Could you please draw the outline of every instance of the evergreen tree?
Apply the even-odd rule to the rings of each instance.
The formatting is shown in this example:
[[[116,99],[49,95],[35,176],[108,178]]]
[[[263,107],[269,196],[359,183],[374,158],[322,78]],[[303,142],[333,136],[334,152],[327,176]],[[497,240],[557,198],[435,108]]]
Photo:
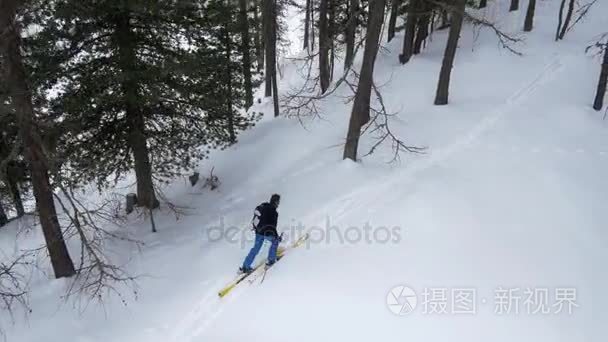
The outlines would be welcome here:
[[[274,115],[275,117],[279,116],[279,108],[277,70],[277,43],[279,40],[279,24],[278,15],[281,11],[276,0],[263,0],[263,20],[265,55],[265,96],[273,96],[273,103]]]
[[[251,57],[250,40],[250,26],[248,0],[239,0],[239,22],[241,38],[241,41],[240,45],[241,49],[243,74],[244,78],[245,102],[245,106],[247,109],[252,106],[253,102],[252,85]]]
[[[169,179],[192,167],[205,156],[210,148],[225,147],[235,141],[237,131],[251,126],[253,119],[241,116],[242,100],[242,70],[240,61],[232,51],[239,45],[234,4],[222,1],[169,1],[57,0],[54,6],[47,6],[37,17],[37,23],[43,30],[32,39],[32,64],[47,94],[52,96],[48,115],[68,133],[60,138],[61,153],[69,162],[71,173],[79,182],[95,181],[102,186],[134,169],[137,181],[138,205],[157,207],[153,179]]]
[[[11,198],[18,217],[22,217],[25,213],[21,193],[22,184],[25,180],[26,170],[26,166],[23,160],[22,148],[18,138],[19,133],[16,120],[16,114],[10,100],[7,86],[7,82],[0,82],[0,180],[4,184],[3,189],[6,196]],[[2,68],[2,63],[0,60],[0,78],[3,73]]]
[[[49,178],[52,162],[45,152],[34,109],[34,104],[29,76],[26,69],[21,50],[22,42],[20,29],[27,26],[17,21],[19,11],[23,9],[23,2],[18,0],[0,0],[0,31],[2,35],[0,42],[0,57],[2,61],[3,80],[6,84],[6,88],[18,127],[20,140],[23,145],[25,159],[27,160],[31,174],[33,192],[36,200],[38,214],[45,239],[47,248],[56,278],[69,277],[75,274],[75,268],[66,246],[58,219],[54,201],[54,195]]]
[[[261,73],[264,68],[264,57],[265,49],[263,35],[263,19],[262,0],[253,0],[253,19],[252,23],[254,28],[254,40],[256,60],[256,70]]]
[[[239,114],[246,105],[248,83],[245,79],[244,70],[243,56],[236,53],[238,48],[243,46],[242,41],[242,26],[241,18],[237,19],[237,13],[241,11],[228,2],[220,0],[211,0],[206,8],[203,29],[206,47],[198,50],[197,57],[204,65],[216,67],[205,69],[199,69],[197,77],[206,82],[205,87],[208,91],[205,108],[210,118],[206,127],[212,135],[222,136],[227,132],[230,143],[236,142],[236,136],[238,131],[248,128],[254,122],[250,119]]]

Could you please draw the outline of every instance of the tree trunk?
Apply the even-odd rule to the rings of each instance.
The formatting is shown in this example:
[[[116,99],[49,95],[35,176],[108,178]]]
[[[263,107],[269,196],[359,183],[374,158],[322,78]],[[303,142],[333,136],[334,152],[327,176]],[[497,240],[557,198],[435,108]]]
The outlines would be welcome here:
[[[450,22],[448,17],[448,13],[446,9],[441,9],[441,23],[440,27],[437,28],[437,30],[441,30],[446,28],[450,26]]]
[[[315,36],[316,38],[315,31],[315,11],[314,0],[310,0],[312,1],[310,11],[311,11],[310,15],[311,25],[310,27],[311,31],[311,50],[315,51]]]
[[[419,5],[420,0],[411,0],[407,10],[407,17],[405,25],[405,30],[403,46],[402,54],[399,55],[400,64],[404,64],[408,62],[412,56],[415,31],[417,19],[417,12]]]
[[[328,18],[328,12],[329,8],[328,4],[328,0],[320,0],[319,19],[319,73],[321,93],[325,93],[329,87],[330,79],[329,51],[330,47],[329,29]]]
[[[359,0],[349,0],[348,16],[348,20],[346,28],[345,36],[346,46],[346,51],[344,67],[345,70],[349,69],[352,65],[354,57],[355,40],[356,36],[357,20],[356,16],[357,16],[359,5]]]
[[[487,7],[487,0],[480,0],[479,7],[481,9]]]
[[[356,92],[348,128],[347,137],[343,155],[343,159],[357,160],[357,150],[362,127],[370,120],[370,116],[369,112],[371,93],[373,85],[373,78],[374,66],[379,46],[380,33],[384,16],[385,0],[374,0],[370,4],[365,47],[363,60],[358,85]]]
[[[608,80],[608,41],[605,46],[603,61],[602,65],[598,84],[595,98],[593,108],[598,111],[603,107],[603,103],[607,88]]]
[[[57,217],[53,194],[48,175],[49,162],[44,154],[41,144],[40,134],[36,125],[31,93],[26,78],[25,68],[23,64],[20,48],[20,42],[21,38],[15,22],[17,7],[21,5],[21,1],[15,0],[0,0],[0,30],[3,34],[0,44],[0,53],[4,58],[4,70],[8,87],[16,112],[20,135],[23,143],[25,157],[29,165],[33,190],[36,201],[38,213],[46,244],[54,272],[56,278],[67,277],[74,275],[75,271],[74,265],[67,249]]]
[[[524,32],[528,32],[532,31],[533,27],[534,16],[535,12],[535,8],[536,0],[529,0],[529,2],[526,14],[524,26]]]
[[[259,0],[255,0],[254,3],[254,16],[255,30],[254,34],[255,46],[257,63],[257,71],[260,72],[264,67],[264,49],[262,35],[263,26],[260,19],[259,14],[260,9]]]
[[[231,143],[236,143],[236,134],[234,122],[234,117],[232,97],[233,92],[232,87],[232,70],[231,66],[232,54],[231,33],[229,29],[227,23],[224,26],[224,43],[226,50],[226,79],[227,93],[228,97],[226,100],[226,112],[228,116],[228,126],[229,138]],[[251,88],[248,94],[251,95]],[[249,71],[249,77],[251,77],[250,70]],[[240,12],[243,13],[242,7]],[[240,0],[241,4],[244,0]],[[248,81],[251,82],[251,79]],[[245,13],[246,15],[246,8]]]
[[[19,188],[18,184],[15,184],[10,186],[12,201],[13,199],[13,204],[18,217],[22,217],[26,214],[25,213],[23,202]]]
[[[392,0],[391,3],[391,11],[388,24],[388,30],[387,41],[389,42],[394,38],[395,34],[397,17],[398,17],[398,13],[401,2],[401,0]]]
[[[8,219],[3,206],[2,202],[0,200],[0,228],[8,223]]]
[[[559,35],[559,39],[562,41],[568,29],[570,22],[571,21],[574,9],[575,0],[570,0],[566,17],[561,28],[561,31]]]
[[[311,11],[311,4],[312,0],[306,0],[305,11],[304,35],[303,47],[304,51],[309,49],[309,39],[310,27],[311,17],[310,19]]]
[[[277,21],[277,12],[276,0],[272,0],[271,15],[272,20],[271,23],[272,40],[271,44],[271,63],[273,98],[274,116],[277,117],[279,116],[279,100],[278,96],[277,75],[277,60],[276,43],[278,38]]]
[[[273,95],[273,101],[274,117],[278,117],[280,113],[279,110],[279,106],[278,89],[276,73],[276,71],[275,70],[275,75],[272,79]]]
[[[145,125],[143,116],[139,110],[131,108],[126,111],[127,119],[130,123],[131,130],[130,143],[134,159],[135,170],[137,185],[138,205],[150,208],[157,208],[159,203],[155,195],[154,186],[152,176],[152,169],[149,157],[149,151],[147,145],[146,137],[143,131]]]
[[[463,21],[463,15],[466,4],[466,0],[456,0],[455,9],[452,11],[451,24],[449,35],[445,51],[439,78],[435,101],[435,105],[444,105],[448,103],[450,79],[451,72],[456,54],[459,39]]]
[[[566,0],[561,0],[560,7],[558,14],[558,24],[555,36],[555,41],[557,41],[560,39],[559,37],[561,29],[563,22],[563,11],[565,7],[565,4]]]
[[[131,73],[137,69],[136,63],[135,42],[130,22],[130,17],[127,8],[116,17],[116,41],[118,45],[120,69],[123,74],[121,87],[126,119],[128,123],[130,134],[128,142],[132,151],[137,185],[137,189],[138,205],[150,208],[155,208],[160,205],[155,195],[154,186],[152,176],[152,168],[149,156],[149,151],[147,145],[147,138],[145,132],[145,119],[142,110],[137,103],[138,96],[138,86],[137,81],[132,78]]]
[[[335,62],[335,39],[336,35],[335,12],[335,6],[333,1],[328,1],[329,8],[328,10],[328,14],[329,19],[328,24],[329,40],[330,50],[330,56],[329,65],[330,73],[329,71],[330,82],[333,81],[334,70]]]
[[[251,64],[250,37],[249,32],[248,11],[247,0],[239,0],[240,9],[239,13],[241,30],[241,51],[243,58],[243,70],[245,94],[245,110],[249,109],[253,103],[252,85]]]
[[[272,95],[272,71],[273,67],[272,63],[273,59],[272,53],[273,47],[277,43],[273,41],[273,23],[275,19],[273,16],[273,9],[274,0],[262,0],[264,4],[263,19],[264,35],[265,57],[266,61],[265,70],[265,97],[268,97]]]
[[[423,2],[417,23],[417,33],[415,39],[412,54],[419,54],[421,51],[423,42],[425,41],[428,36],[429,28],[430,16],[432,10],[428,3]]]
[[[510,7],[509,11],[515,11],[519,9],[519,0],[511,0]]]
[[[16,170],[17,166],[9,166],[8,171],[6,176],[6,181],[9,188],[15,209],[18,217],[23,217],[25,213],[22,197],[21,196],[18,178],[18,174],[19,170]]]

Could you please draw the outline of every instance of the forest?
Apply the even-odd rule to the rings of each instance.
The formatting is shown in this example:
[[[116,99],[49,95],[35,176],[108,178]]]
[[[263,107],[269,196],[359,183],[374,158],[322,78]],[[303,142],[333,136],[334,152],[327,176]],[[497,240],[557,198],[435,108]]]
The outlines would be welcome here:
[[[51,267],[53,277],[70,279],[67,295],[103,301],[108,294],[121,294],[123,285],[137,284],[138,278],[108,256],[107,244],[117,240],[139,247],[141,242],[108,227],[127,226],[129,215],[141,215],[156,233],[155,217],[163,209],[179,214],[180,208],[165,195],[164,186],[188,179],[190,186],[218,187],[222,174],[200,175],[200,169],[215,152],[242,147],[241,136],[258,125],[264,116],[293,121],[322,120],[326,115],[322,102],[340,93],[350,112],[340,117],[347,127],[334,158],[364,164],[366,157],[387,146],[392,164],[428,153],[429,148],[392,129],[396,119],[386,102],[385,88],[375,79],[376,62],[385,45],[398,43],[402,51],[391,59],[400,68],[414,68],[430,46],[441,44],[441,63],[437,74],[426,74],[436,85],[430,105],[450,107],[457,76],[453,71],[461,53],[460,39],[470,29],[488,32],[502,53],[525,58],[526,35],[534,33],[538,16],[552,18],[552,37],[544,36],[547,44],[563,44],[598,8],[600,0],[559,0],[556,6],[542,6],[543,0],[508,0],[503,15],[519,12],[524,20],[514,33],[482,13],[497,0],[91,0],[0,0],[0,228],[20,221],[42,231],[44,245],[20,251],[0,263],[0,308],[6,312],[29,310],[27,271],[35,258],[42,256],[43,267]],[[582,52],[594,60],[597,78],[587,80],[594,91],[588,94],[588,106],[605,116],[608,79],[608,27],[598,27]],[[301,79],[297,87],[281,87],[288,59],[298,63]],[[126,179],[134,180],[126,195],[114,195],[115,188]],[[106,194],[103,201],[89,202],[90,193]],[[298,47],[289,41],[290,31],[299,34]],[[269,103],[266,114],[259,110],[262,103]],[[288,56],[288,48],[297,51],[297,57]],[[293,15],[299,18],[295,29]],[[460,87],[474,86],[457,82]]]

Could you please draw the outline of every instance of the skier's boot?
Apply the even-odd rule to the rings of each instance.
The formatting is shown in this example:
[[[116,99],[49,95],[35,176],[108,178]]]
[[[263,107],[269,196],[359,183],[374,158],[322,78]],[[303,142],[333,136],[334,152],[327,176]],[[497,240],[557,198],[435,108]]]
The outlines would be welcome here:
[[[252,272],[254,270],[250,267],[244,267],[242,265],[239,269],[239,272],[242,273],[247,274]]]

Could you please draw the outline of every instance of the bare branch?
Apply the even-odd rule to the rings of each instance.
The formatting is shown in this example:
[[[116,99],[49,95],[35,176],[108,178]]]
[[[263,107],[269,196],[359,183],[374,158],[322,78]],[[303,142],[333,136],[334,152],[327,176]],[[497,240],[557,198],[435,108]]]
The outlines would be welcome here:
[[[114,294],[121,298],[122,302],[126,303],[121,291],[121,285],[130,288],[135,296],[137,295],[136,277],[128,274],[123,267],[115,264],[107,256],[103,244],[108,240],[118,240],[128,242],[140,248],[142,243],[129,237],[107,229],[105,225],[116,226],[121,226],[121,222],[117,218],[111,209],[113,201],[105,201],[100,205],[92,209],[75,195],[73,188],[58,184],[62,196],[55,195],[56,200],[69,220],[69,225],[66,229],[66,236],[78,236],[81,248],[80,258],[76,276],[73,280],[65,295],[65,299],[78,295],[84,295],[87,300],[84,308],[92,301],[101,302],[106,295]]]
[[[375,83],[372,83],[372,89],[380,106],[379,110],[370,106],[370,110],[374,113],[373,117],[364,129],[364,132],[371,128],[370,133],[377,133],[376,142],[364,156],[373,154],[377,148],[388,140],[390,141],[393,152],[393,158],[388,162],[392,163],[400,160],[400,154],[403,152],[416,153],[414,154],[424,153],[426,147],[409,146],[402,140],[393,133],[390,127],[390,118],[396,115],[396,113],[389,113],[387,109],[382,95]]]
[[[575,11],[576,16],[575,20],[571,22],[571,23],[565,31],[566,32],[570,32],[574,27],[577,24],[587,15],[591,8],[597,1],[598,0],[592,0],[591,2],[581,5],[579,3],[579,8]]]
[[[489,21],[484,18],[480,18],[466,11],[462,13],[465,21],[474,25],[489,29],[495,33],[501,47],[516,55],[520,56],[523,54],[513,47],[513,46],[522,42],[522,38],[505,32],[498,28],[496,24]],[[435,0],[424,0],[430,3],[434,4],[450,12],[458,11],[455,6]]]
[[[14,320],[14,314],[17,307],[21,308],[27,313],[32,312],[28,305],[27,294],[28,296],[27,282],[24,273],[32,264],[31,260],[32,252],[24,252],[9,262],[0,262],[0,310],[7,313],[11,320]]]

